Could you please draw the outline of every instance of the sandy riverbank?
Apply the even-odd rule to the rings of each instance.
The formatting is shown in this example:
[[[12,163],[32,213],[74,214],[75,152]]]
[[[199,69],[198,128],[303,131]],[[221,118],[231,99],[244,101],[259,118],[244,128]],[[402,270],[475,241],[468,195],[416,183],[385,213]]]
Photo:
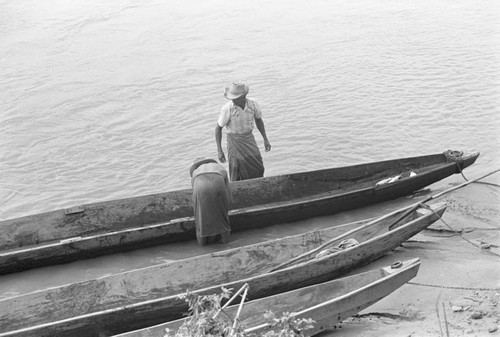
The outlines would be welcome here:
[[[449,205],[443,217],[444,222],[438,221],[427,230],[417,235],[393,252],[359,271],[414,257],[421,258],[421,267],[416,278],[384,299],[363,311],[359,315],[346,321],[335,330],[323,333],[321,337],[403,336],[407,337],[434,336],[493,336],[500,335],[500,315],[499,311],[500,289],[500,187],[491,185],[473,183],[444,196],[439,199]],[[498,180],[491,179],[487,181],[498,184]],[[461,233],[454,233],[448,226],[455,230]]]
[[[319,337],[366,337],[370,336],[436,337],[447,336],[446,327],[450,336],[500,336],[500,316],[498,306],[500,298],[500,187],[491,185],[473,183],[435,200],[435,202],[445,202],[448,206],[443,218],[446,223],[438,221],[428,229],[415,236],[391,253],[355,272],[359,272],[387,265],[397,261],[417,257],[421,258],[421,266],[418,274],[412,281],[362,312],[358,316],[343,322],[337,329],[322,333]],[[199,247],[195,241],[173,244],[54,266],[3,276],[0,282],[0,297],[24,293],[119,272],[145,267],[149,265],[167,262],[170,258],[179,259],[236,247],[321,228],[366,218],[379,216],[414,203],[464,182],[463,178],[457,174],[416,194],[395,200],[329,216],[322,217],[240,233],[233,233],[230,244]],[[487,181],[500,184],[500,174],[497,174]],[[476,311],[481,318],[470,318]]]

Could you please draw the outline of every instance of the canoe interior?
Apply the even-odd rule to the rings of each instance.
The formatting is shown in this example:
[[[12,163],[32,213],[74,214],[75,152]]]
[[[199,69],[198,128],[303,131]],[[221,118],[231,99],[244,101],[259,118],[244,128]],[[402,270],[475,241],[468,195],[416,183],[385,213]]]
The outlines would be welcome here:
[[[231,218],[232,229],[236,231],[252,227],[292,221],[333,213],[395,198],[412,192],[460,171],[456,162],[450,162],[443,153],[424,156],[383,161],[358,165],[260,178],[231,183],[234,196],[232,210],[245,209],[256,207],[271,207],[276,204],[297,201],[304,203],[298,205],[254,213],[250,217],[244,212]],[[70,238],[75,238],[161,223],[193,215],[191,196],[191,188],[158,194],[83,205],[81,212],[66,214],[64,210],[53,211],[0,222],[0,251],[14,248],[53,242]],[[378,189],[374,189],[375,184],[382,179],[395,175],[403,175],[403,179],[398,183]],[[475,153],[463,158],[462,166],[467,167],[475,161],[480,153]],[[188,231],[170,239],[177,240],[185,239],[193,233]],[[307,204],[307,200],[327,198],[323,201],[315,201]],[[409,179],[410,172],[414,172],[418,175]],[[334,203],[330,200],[337,196]]]
[[[129,328],[139,328],[143,325],[152,325],[164,317],[177,318],[187,309],[185,303],[175,299],[176,295],[190,289],[201,289],[208,294],[217,291],[222,283],[234,288],[246,280],[251,280],[255,296],[262,297],[339,277],[362,263],[368,263],[384,252],[392,249],[436,220],[437,216],[431,210],[419,209],[403,221],[407,224],[387,229],[400,214],[396,213],[391,216],[349,236],[361,242],[357,248],[341,251],[339,257],[315,259],[313,263],[307,263],[269,274],[265,272],[292,258],[317,247],[326,242],[360,226],[359,222],[224,251],[109,276],[31,293],[5,299],[0,302],[0,333],[46,324],[53,324],[55,328],[47,327],[47,335],[54,333],[55,329],[79,329],[79,320],[87,321],[96,329],[115,331],[118,327],[109,323],[116,319],[120,320],[124,312],[141,318],[133,321],[128,320]],[[442,202],[431,206],[437,213],[442,214],[446,208]],[[74,318],[75,322],[56,323],[63,320]],[[116,313],[101,313],[121,307]],[[374,239],[381,235],[386,238],[379,241]],[[43,335],[36,330],[32,336]],[[406,234],[395,234],[404,229]],[[78,336],[73,330],[70,335]]]
[[[376,269],[335,280],[251,301],[244,304],[239,317],[242,329],[247,329],[268,323],[263,314],[269,310],[275,313],[278,317],[287,312],[296,314],[304,318],[311,318],[316,321],[329,320],[328,325],[336,324],[346,318],[359,311],[393,291],[408,281],[416,275],[420,265],[419,258],[401,262],[402,266],[397,269],[393,269],[389,266],[384,268]],[[118,335],[115,337],[146,337],[161,336],[167,328],[174,332],[188,319],[181,319]],[[227,308],[221,318],[235,317],[238,309],[238,304],[234,304]],[[373,289],[376,283],[387,285],[390,279],[396,279],[384,290],[377,288],[375,293]],[[327,325],[319,326],[316,325],[316,332],[326,329]],[[354,299],[355,295],[364,297],[359,303]],[[236,303],[241,299],[237,298]],[[314,312],[313,307],[317,307]],[[316,313],[319,309],[321,313]]]

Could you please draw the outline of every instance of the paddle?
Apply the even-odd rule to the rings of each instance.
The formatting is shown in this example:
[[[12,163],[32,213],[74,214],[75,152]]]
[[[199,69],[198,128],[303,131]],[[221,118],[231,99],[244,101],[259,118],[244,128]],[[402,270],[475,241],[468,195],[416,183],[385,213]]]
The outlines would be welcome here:
[[[213,318],[215,319],[224,309],[232,303],[234,299],[244,291],[243,300],[243,302],[246,296],[247,292],[247,291],[249,287],[248,283],[245,283],[227,302],[217,311]]]
[[[269,272],[273,272],[300,260],[303,258],[315,253],[327,246],[339,240],[344,238],[373,225],[389,217],[406,210],[407,211],[394,221],[389,227],[390,229],[396,224],[406,217],[423,204],[431,200],[435,199],[453,191],[468,185],[469,184],[483,179],[491,175],[500,171],[500,168],[483,176],[466,182],[452,188],[448,189],[433,196],[430,196],[422,201],[402,208],[380,217],[373,220],[364,225],[347,232],[337,237],[331,239],[318,247],[289,260],[269,270]]]
[[[454,187],[439,193],[433,196],[430,196],[416,204],[415,204],[409,207],[412,207],[399,217],[394,223],[397,223],[413,212],[413,211],[419,207],[419,205],[442,196],[442,195],[446,194],[463,187],[469,184],[480,180],[500,171],[500,169],[498,169],[483,176],[466,182]]]
[[[234,319],[233,325],[230,333],[231,337],[233,335],[239,323],[239,319],[243,305],[244,302],[246,298],[248,291],[249,288],[247,283],[246,282],[246,287],[242,296],[240,303],[238,307],[237,313]]]
[[[232,326],[230,335],[234,334],[235,329],[236,329],[239,322],[239,317],[241,313],[242,307],[246,299],[249,287],[248,283],[245,283],[224,305],[217,311],[213,318],[215,319],[231,302],[239,295],[240,295],[242,291],[243,293],[240,303],[238,307],[237,313],[233,321],[233,325]]]

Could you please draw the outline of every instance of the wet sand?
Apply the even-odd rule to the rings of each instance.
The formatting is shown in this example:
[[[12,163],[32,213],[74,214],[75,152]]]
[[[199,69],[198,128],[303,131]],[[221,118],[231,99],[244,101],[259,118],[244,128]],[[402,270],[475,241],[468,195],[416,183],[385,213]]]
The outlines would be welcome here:
[[[417,275],[412,281],[354,317],[344,322],[334,330],[322,333],[321,337],[403,336],[407,337],[430,336],[500,336],[500,315],[499,311],[500,289],[500,187],[491,185],[473,183],[439,198],[449,206],[443,217],[444,222],[439,221],[406,242],[396,250],[357,272],[418,256],[421,260],[421,266]],[[485,180],[498,184],[498,177]]]

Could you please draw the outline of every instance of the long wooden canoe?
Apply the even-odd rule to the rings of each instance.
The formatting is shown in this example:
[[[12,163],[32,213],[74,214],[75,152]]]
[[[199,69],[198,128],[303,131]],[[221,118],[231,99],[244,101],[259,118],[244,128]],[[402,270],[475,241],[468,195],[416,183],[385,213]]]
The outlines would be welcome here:
[[[417,275],[420,264],[418,257],[402,262],[398,261],[389,266],[384,267],[326,282],[290,291],[244,303],[239,318],[241,328],[250,333],[262,334],[270,330],[270,325],[263,315],[268,310],[273,311],[279,318],[285,313],[290,313],[294,317],[315,320],[314,328],[305,331],[305,336],[313,336],[325,330],[333,328],[344,320],[354,315],[392,293]],[[174,332],[190,318],[185,318],[117,335],[114,337],[162,337],[167,329]],[[239,305],[233,305],[224,309],[225,313],[234,320],[236,316]],[[228,317],[220,315],[221,320]]]
[[[217,293],[222,285],[228,288],[238,288],[247,282],[252,290],[252,299],[264,297],[337,278],[354,269],[370,262],[396,248],[403,242],[421,231],[438,219],[447,208],[442,202],[431,206],[414,209],[409,214],[406,209],[393,212],[368,222],[357,222],[302,234],[163,264],[39,291],[9,298],[0,301],[0,336],[104,336],[133,330],[180,318],[187,309],[186,304],[176,296],[188,289],[200,294]],[[331,240],[330,248],[337,247],[346,239],[356,240],[359,244],[289,266],[270,272],[291,259],[317,248]],[[401,214],[409,215],[399,221]]]
[[[194,223],[190,189],[84,205],[0,222],[0,275],[28,269],[163,243],[194,239]],[[267,177],[232,183],[234,198],[230,218],[232,230],[237,231],[279,223],[290,222],[352,209],[404,196],[456,173],[473,164],[480,153],[476,153],[454,156],[446,153],[384,161],[359,165]],[[377,186],[377,182],[394,176],[402,176],[398,181]]]

